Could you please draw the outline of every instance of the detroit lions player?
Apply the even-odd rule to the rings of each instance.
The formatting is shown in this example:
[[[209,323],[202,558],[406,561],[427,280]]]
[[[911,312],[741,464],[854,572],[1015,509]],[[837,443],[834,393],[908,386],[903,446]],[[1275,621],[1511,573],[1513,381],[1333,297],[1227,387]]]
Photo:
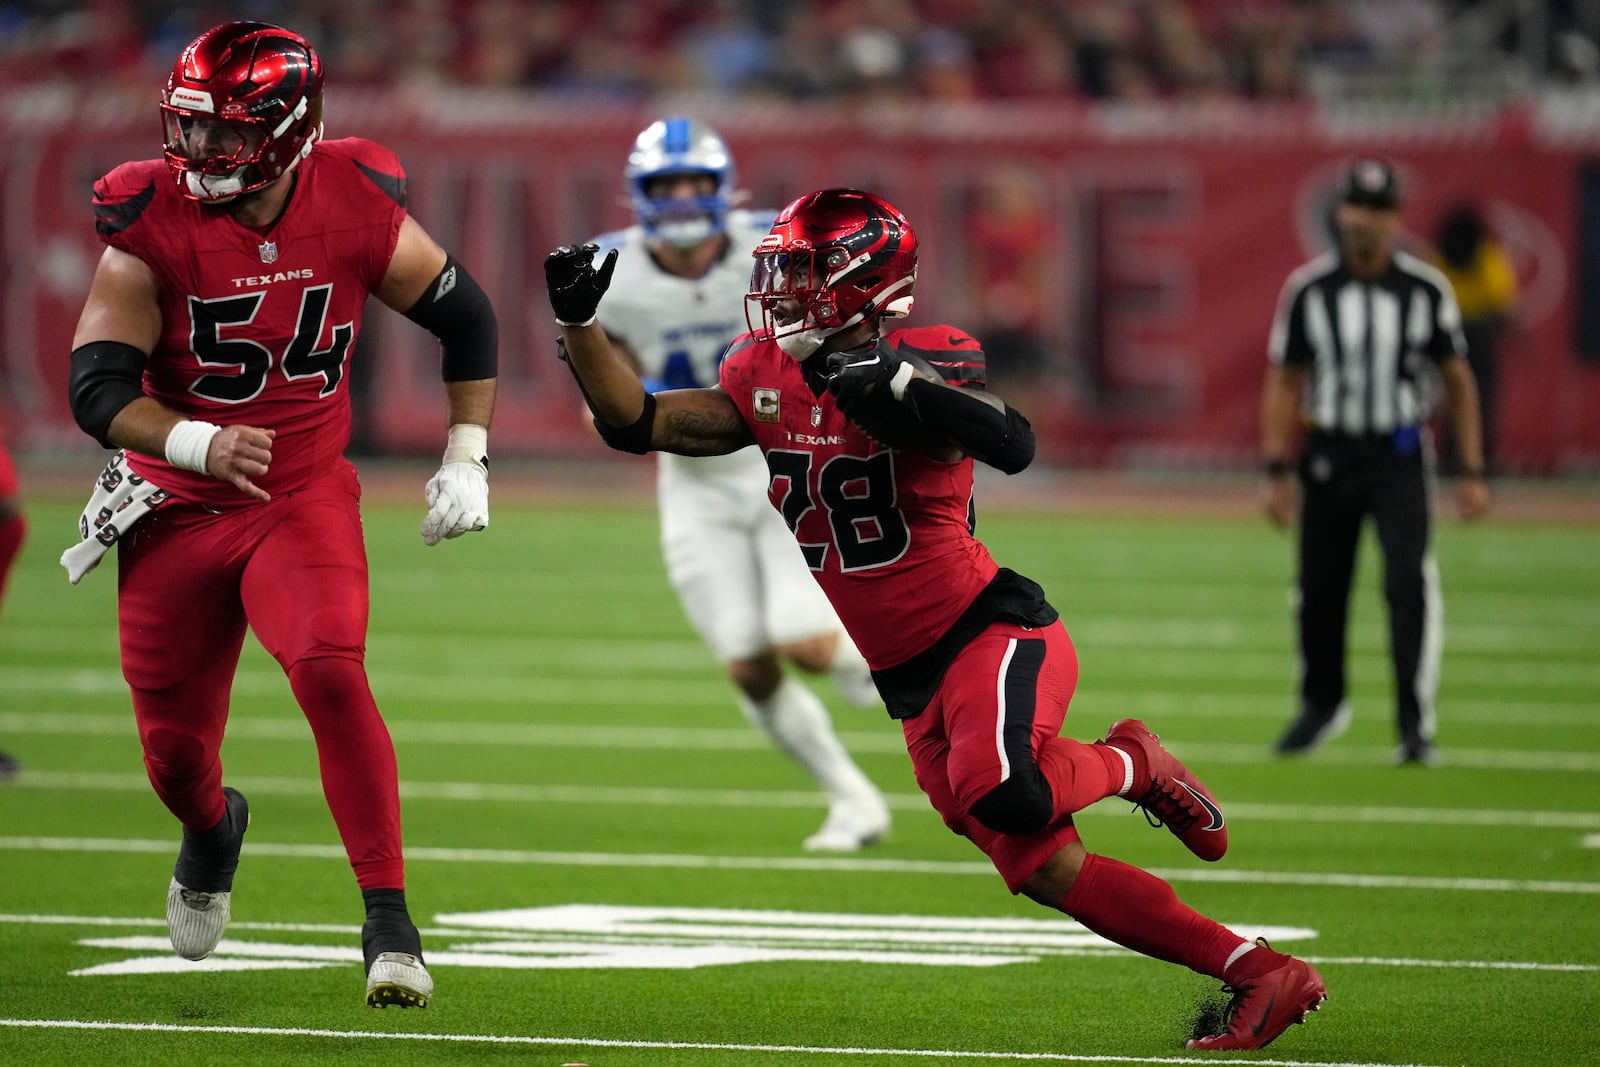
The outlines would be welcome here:
[[[891,820],[883,796],[852,760],[835,735],[827,710],[812,691],[782,668],[785,660],[810,673],[828,672],[844,698],[859,706],[879,706],[868,668],[812,577],[784,521],[767,499],[768,472],[760,451],[752,446],[726,456],[693,458],[661,454],[658,470],[658,501],[666,568],[686,614],[738,688],[738,704],[747,718],[815,778],[830,802],[826,821],[803,845],[810,850],[851,851],[880,839]],[[749,277],[749,252],[768,230],[774,214],[733,209],[734,165],[723,138],[699,121],[673,116],[654,122],[637,137],[623,174],[638,224],[595,239],[603,250],[619,249],[616,277],[605,300],[606,328],[613,344],[626,349],[653,390],[715,385],[726,344],[745,330],[743,305]]]

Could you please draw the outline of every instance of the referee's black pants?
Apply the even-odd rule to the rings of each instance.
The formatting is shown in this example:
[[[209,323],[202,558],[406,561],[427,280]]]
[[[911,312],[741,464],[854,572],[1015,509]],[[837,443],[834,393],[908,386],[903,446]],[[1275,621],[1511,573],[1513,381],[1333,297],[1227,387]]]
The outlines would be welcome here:
[[[1372,516],[1384,557],[1384,591],[1388,612],[1398,737],[1402,745],[1431,745],[1442,633],[1442,613],[1437,570],[1429,552],[1431,529],[1430,482],[1423,440],[1402,451],[1390,435],[1360,437],[1314,432],[1309,438],[1299,468],[1303,499],[1299,531],[1298,630],[1302,667],[1301,688],[1302,714],[1330,721],[1346,700],[1347,611],[1363,523]]]

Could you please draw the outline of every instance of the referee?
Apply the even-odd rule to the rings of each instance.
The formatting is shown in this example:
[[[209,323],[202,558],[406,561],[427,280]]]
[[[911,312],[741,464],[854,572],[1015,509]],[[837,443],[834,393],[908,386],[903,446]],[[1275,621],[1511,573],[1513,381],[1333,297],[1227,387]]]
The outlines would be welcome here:
[[[1272,522],[1285,527],[1293,520],[1296,475],[1301,488],[1297,590],[1300,664],[1299,711],[1275,745],[1280,755],[1308,754],[1349,722],[1345,674],[1348,604],[1362,526],[1372,516],[1384,557],[1384,591],[1388,612],[1400,763],[1433,763],[1435,705],[1442,645],[1442,605],[1436,565],[1430,550],[1433,449],[1428,427],[1432,362],[1448,396],[1452,428],[1460,446],[1459,511],[1467,520],[1483,514],[1491,501],[1484,474],[1479,397],[1465,354],[1459,310],[1448,282],[1433,267],[1395,248],[1400,190],[1395,170],[1382,159],[1361,159],[1341,176],[1336,218],[1340,249],[1315,258],[1292,273],[1285,284],[1271,330],[1262,408],[1265,508]],[[1297,462],[1292,456],[1299,425],[1307,429]]]

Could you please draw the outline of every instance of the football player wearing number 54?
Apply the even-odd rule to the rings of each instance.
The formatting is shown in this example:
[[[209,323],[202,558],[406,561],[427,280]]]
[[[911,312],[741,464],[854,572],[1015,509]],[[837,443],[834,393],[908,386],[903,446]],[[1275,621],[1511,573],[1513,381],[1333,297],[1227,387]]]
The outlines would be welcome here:
[[[168,933],[179,956],[201,960],[215,949],[224,932],[249,808],[240,792],[223,786],[220,753],[232,684],[247,626],[283,669],[317,743],[324,792],[365,901],[364,947],[369,1005],[425,1006],[434,989],[405,900],[396,759],[363,665],[370,599],[356,471],[344,457],[351,421],[348,366],[369,294],[439,337],[447,438],[440,470],[426,483],[422,540],[430,546],[488,523],[486,444],[496,385],[498,325],[480,286],[406,212],[406,174],[392,153],[371,141],[322,139],[322,65],[308,41],[286,29],[258,22],[230,22],[201,34],[177,59],[162,97],[166,158],[122,164],[95,183],[93,203],[97,234],[105,244],[76,332],[70,372],[70,405],[81,428],[116,453],[101,476],[64,563],[74,583],[117,543],[120,648],[151,784],[182,826],[182,840],[167,896]]]
[[[871,667],[890,714],[900,722],[917,781],[947,825],[988,855],[1009,889],[1067,914],[1110,941],[1225,981],[1235,992],[1223,1034],[1196,1035],[1193,1048],[1231,1049],[1263,1047],[1325,998],[1324,982],[1310,965],[1239,935],[1183,905],[1169,884],[1148,872],[1084,849],[1073,813],[1108,796],[1124,796],[1161,822],[1201,859],[1220,860],[1228,845],[1222,812],[1200,781],[1138,720],[1120,720],[1093,744],[1059,736],[1078,676],[1077,653],[1039,585],[997,564],[973,532],[973,460],[1016,474],[1032,463],[1035,439],[1025,417],[986,391],[985,357],[976,339],[948,325],[884,330],[884,322],[910,312],[918,258],[918,239],[902,212],[881,198],[858,190],[830,189],[802,196],[784,209],[756,248],[747,307],[750,331],[733,343],[715,387],[649,393],[605,334],[603,298],[615,267],[614,253],[595,265],[595,246],[562,247],[546,259],[547,284],[565,352],[608,444],[626,451],[718,456],[755,444],[767,457],[770,502],[787,521],[808,565]]]

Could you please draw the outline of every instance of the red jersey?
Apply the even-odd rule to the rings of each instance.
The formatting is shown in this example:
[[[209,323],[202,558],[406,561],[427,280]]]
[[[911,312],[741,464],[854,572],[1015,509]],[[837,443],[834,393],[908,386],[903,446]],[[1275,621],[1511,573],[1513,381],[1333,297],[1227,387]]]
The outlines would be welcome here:
[[[770,474],[769,497],[795,534],[810,567],[850,635],[875,672],[904,663],[937,644],[997,574],[998,566],[972,531],[973,459],[943,462],[916,450],[888,450],[846,419],[818,380],[815,392],[804,368],[771,342],[746,335],[733,342],[721,369],[721,387],[732,397],[766,457]],[[891,346],[915,350],[954,385],[986,385],[984,355],[976,340],[962,331],[938,325],[892,331],[885,336]]]
[[[143,374],[144,393],[186,416],[223,425],[247,424],[276,431],[269,472],[252,480],[273,495],[302,487],[341,459],[349,438],[351,417],[347,369],[367,298],[385,278],[405,214],[405,173],[391,152],[363,139],[318,142],[296,171],[296,183],[282,215],[269,227],[255,229],[237,222],[224,207],[202,205],[181,195],[164,160],[132,162],[115,169],[95,183],[93,201],[99,238],[147,263],[159,283],[163,331]],[[163,458],[129,454],[132,470],[181,499],[216,505],[238,505],[250,500],[231,485],[210,476],[171,467]]]

